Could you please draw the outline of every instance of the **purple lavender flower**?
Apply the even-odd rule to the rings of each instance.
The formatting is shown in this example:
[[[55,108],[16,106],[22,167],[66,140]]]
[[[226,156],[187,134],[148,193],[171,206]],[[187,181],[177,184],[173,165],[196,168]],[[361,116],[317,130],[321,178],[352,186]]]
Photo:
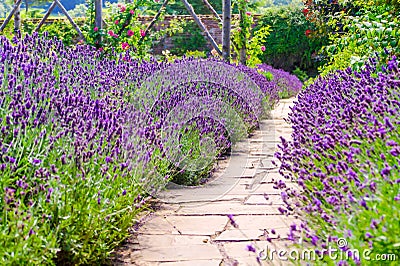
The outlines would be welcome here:
[[[246,247],[246,249],[247,251],[255,253],[256,251],[255,247],[251,244],[248,244]]]
[[[235,217],[231,214],[226,215],[228,216],[230,223],[233,227],[238,228],[239,227],[237,223],[236,222],[233,217]]]

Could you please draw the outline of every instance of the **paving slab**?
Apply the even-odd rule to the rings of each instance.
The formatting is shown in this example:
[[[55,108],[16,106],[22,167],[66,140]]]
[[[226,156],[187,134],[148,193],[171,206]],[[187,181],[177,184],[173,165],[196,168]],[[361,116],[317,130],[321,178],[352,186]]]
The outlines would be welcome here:
[[[227,215],[231,214],[235,215],[252,214],[266,214],[275,215],[280,214],[277,206],[272,206],[260,205],[262,206],[254,205],[247,205],[241,204],[243,203],[239,201],[235,201],[228,204],[223,202],[215,202],[202,205],[190,206],[183,206],[177,213],[181,214],[190,215],[196,214],[197,215]]]
[[[228,221],[227,217],[223,216],[209,216],[211,215],[204,216],[195,216],[169,216],[165,218],[169,223],[174,225],[176,227],[180,234],[189,235],[204,235],[208,236],[213,235],[217,232],[221,232],[224,228]]]
[[[284,203],[282,200],[280,195],[261,195],[258,194],[254,195],[250,195],[244,202],[244,204],[249,205],[283,205]]]

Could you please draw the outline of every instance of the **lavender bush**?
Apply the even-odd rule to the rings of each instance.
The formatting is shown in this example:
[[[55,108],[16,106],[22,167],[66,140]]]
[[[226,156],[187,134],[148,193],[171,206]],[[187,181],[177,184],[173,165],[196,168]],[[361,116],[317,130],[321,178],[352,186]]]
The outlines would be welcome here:
[[[361,72],[352,72],[350,68],[318,79],[304,91],[300,93],[290,118],[294,132],[292,141],[282,140],[281,149],[276,155],[282,163],[280,171],[286,178],[296,180],[299,189],[287,189],[284,183],[279,184],[286,207],[280,209],[283,214],[299,216],[302,220],[301,224],[293,225],[288,237],[296,243],[301,240],[315,247],[322,260],[313,263],[324,263],[342,265],[364,265],[376,263],[375,259],[377,254],[394,254],[399,260],[400,226],[398,219],[400,212],[400,135],[400,90],[398,60],[394,57],[386,66],[376,70],[377,59],[370,59]],[[330,247],[342,250],[344,256],[329,256],[326,249]]]
[[[278,94],[280,98],[288,98],[294,96],[298,94],[302,88],[302,82],[296,76],[289,73],[281,69],[276,69],[266,64],[262,64],[257,66],[258,71],[265,76],[271,80],[277,87]]]
[[[77,263],[86,263],[106,257],[112,248],[127,235],[127,228],[140,208],[144,183],[141,179],[148,171],[146,167],[150,161],[151,149],[140,137],[139,127],[146,129],[146,117],[132,108],[125,99],[126,95],[120,86],[128,86],[127,72],[137,70],[139,65],[129,65],[106,60],[97,60],[100,54],[88,47],[80,46],[73,49],[65,49],[60,40],[47,41],[43,38],[28,36],[20,41],[14,39],[12,44],[5,37],[0,38],[1,69],[3,74],[0,80],[0,131],[1,212],[0,216],[2,229],[0,235],[2,261],[17,264],[32,264],[51,263],[57,254],[60,259],[66,258]],[[126,121],[136,124],[129,130],[124,129]]]
[[[246,136],[249,131],[258,126],[258,120],[277,100],[277,89],[255,71],[213,60],[182,59],[173,63],[145,62],[133,60],[128,53],[112,55],[112,60],[90,46],[64,47],[61,41],[33,35],[20,40],[0,37],[0,113],[0,245],[1,263],[20,264],[49,264],[71,262],[77,264],[93,264],[105,260],[116,245],[128,235],[127,230],[137,214],[144,206],[146,196],[154,194],[169,181],[182,179],[190,184],[199,184],[199,176],[208,174],[216,157],[228,150],[234,142]]]

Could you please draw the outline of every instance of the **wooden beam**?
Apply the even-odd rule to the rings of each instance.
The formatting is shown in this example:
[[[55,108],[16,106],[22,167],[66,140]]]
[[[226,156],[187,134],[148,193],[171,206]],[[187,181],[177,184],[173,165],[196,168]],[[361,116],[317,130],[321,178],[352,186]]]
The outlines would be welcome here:
[[[218,19],[221,24],[223,21],[219,15],[210,3],[206,0],[202,0],[202,1],[205,5],[217,19],[217,21]]]
[[[244,65],[246,65],[247,58],[246,51],[246,44],[247,40],[243,40],[243,43],[239,44],[241,45],[241,47],[239,51],[239,62]],[[239,9],[239,21],[240,19],[241,23],[246,15],[245,12],[246,11],[241,9],[240,11]]]
[[[17,5],[17,8],[14,13],[14,32],[15,34],[20,33],[21,23],[21,14],[20,5]],[[15,4],[20,1],[14,0],[14,2]]]
[[[0,28],[0,32],[3,31],[6,26],[9,22],[16,11],[19,7],[22,1],[23,0],[18,0],[15,4],[12,10],[4,21]]]
[[[231,0],[223,0],[223,18],[222,39],[222,55],[225,61],[229,62],[230,60],[230,45],[231,25],[231,15],[232,17],[231,10]]]
[[[95,0],[95,27],[97,27],[100,31],[103,27],[102,22],[102,2],[104,1],[100,0]]]
[[[188,2],[187,0],[182,0],[186,8],[189,12],[193,18],[194,20],[200,28],[205,34],[207,38],[210,42],[214,49],[221,55],[222,55],[222,53],[217,44],[202,22],[201,21],[196,14],[193,8]]]
[[[102,11],[103,1],[101,0],[95,0],[95,27],[97,27],[100,32],[103,28],[103,24]],[[101,35],[98,35],[97,41],[97,45],[100,45],[102,42],[103,41]]]
[[[49,8],[42,19],[34,30],[36,32],[40,31],[39,30],[50,15],[54,8],[56,7],[57,3],[54,1]]]
[[[83,34],[78,26],[73,20],[71,16],[70,16],[65,8],[59,1],[60,0],[55,0],[56,3],[64,14],[68,19],[72,25],[78,33],[81,39],[84,40],[85,40],[85,38]]]
[[[160,8],[158,12],[153,19],[146,29],[145,32],[144,37],[143,35],[139,41],[139,43],[142,43],[145,37],[146,36],[147,36],[152,27],[153,27],[160,16],[163,10],[167,4],[169,0],[165,0]]]

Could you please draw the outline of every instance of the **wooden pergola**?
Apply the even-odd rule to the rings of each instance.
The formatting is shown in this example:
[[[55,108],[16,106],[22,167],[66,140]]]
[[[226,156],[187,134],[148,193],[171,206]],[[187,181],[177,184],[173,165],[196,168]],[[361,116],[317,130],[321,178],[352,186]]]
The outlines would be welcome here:
[[[203,23],[201,21],[195,12],[191,4],[186,0],[182,0],[184,5],[200,29],[204,32],[205,36],[218,53],[223,56],[224,60],[228,61],[230,60],[231,32],[231,0],[223,0],[223,16],[222,19],[212,6],[207,0],[201,0],[205,5],[222,25],[222,51]],[[78,33],[81,39],[86,40],[78,25],[74,21],[62,4],[60,0],[54,0],[42,19],[35,28],[34,31],[38,31],[50,15],[56,6],[60,8],[62,12],[68,19],[71,24]],[[4,29],[14,15],[14,31],[17,32],[20,30],[21,19],[20,18],[20,7],[22,3],[22,0],[14,0],[14,5],[11,11],[0,27],[0,32],[4,30]],[[95,26],[99,29],[103,29],[103,21],[102,12],[103,0],[94,0],[95,12]],[[158,12],[146,29],[146,35],[155,24],[164,9],[167,5],[169,0],[164,0],[164,1]]]

